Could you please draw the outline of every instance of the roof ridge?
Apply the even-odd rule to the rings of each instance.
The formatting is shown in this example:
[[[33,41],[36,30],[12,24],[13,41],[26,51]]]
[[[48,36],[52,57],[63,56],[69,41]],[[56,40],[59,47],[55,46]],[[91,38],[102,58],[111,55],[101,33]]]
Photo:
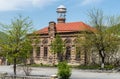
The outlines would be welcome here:
[[[77,21],[79,22],[72,22],[60,23],[56,23],[58,24],[62,24],[73,23],[84,23],[81,21]]]

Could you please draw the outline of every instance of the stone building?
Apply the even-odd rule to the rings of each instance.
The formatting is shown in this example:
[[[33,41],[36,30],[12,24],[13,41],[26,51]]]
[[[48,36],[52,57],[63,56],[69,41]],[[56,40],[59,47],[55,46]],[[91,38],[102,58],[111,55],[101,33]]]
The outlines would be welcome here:
[[[53,63],[53,55],[50,51],[50,48],[51,42],[55,37],[56,34],[59,34],[64,42],[65,42],[65,50],[64,54],[66,58],[65,58],[68,62],[70,64],[82,64],[84,60],[84,55],[79,54],[81,53],[76,53],[76,50],[74,42],[75,42],[76,38],[76,34],[81,33],[82,35],[82,32],[87,30],[92,31],[93,31],[93,28],[86,24],[82,22],[66,22],[66,18],[65,18],[67,10],[63,5],[62,5],[58,7],[56,12],[58,13],[57,23],[53,21],[50,21],[48,26],[44,28],[37,31],[36,30],[37,38],[38,36],[40,42],[36,44],[36,43],[33,42],[33,59],[34,63],[38,64],[42,63],[43,64],[49,64]],[[57,54],[56,56],[55,63],[59,62],[58,61],[57,58]]]

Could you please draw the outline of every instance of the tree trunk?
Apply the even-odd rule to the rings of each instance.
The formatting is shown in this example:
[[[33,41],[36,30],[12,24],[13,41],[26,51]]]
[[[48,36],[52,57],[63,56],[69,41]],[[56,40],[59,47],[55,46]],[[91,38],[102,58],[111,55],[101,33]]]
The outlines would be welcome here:
[[[102,60],[101,63],[101,69],[104,69],[105,61],[105,54],[103,50],[99,50],[99,54],[100,54]]]
[[[14,75],[16,75],[16,56],[14,59]]]
[[[54,52],[53,63],[53,67],[55,64],[55,54]]]
[[[102,59],[101,68],[104,69],[105,63],[105,57],[102,57]]]

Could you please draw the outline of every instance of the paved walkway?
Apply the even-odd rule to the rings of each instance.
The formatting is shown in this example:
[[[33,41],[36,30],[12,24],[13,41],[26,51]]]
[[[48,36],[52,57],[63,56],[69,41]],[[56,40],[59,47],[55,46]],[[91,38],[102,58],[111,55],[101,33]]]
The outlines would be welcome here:
[[[96,72],[92,71],[93,72],[89,71],[81,70],[73,69],[72,72],[71,79],[120,79],[120,73],[117,73],[113,72],[115,73],[111,73],[105,72],[107,73],[103,72],[105,73]],[[57,69],[55,68],[49,68],[41,67],[43,68],[39,67],[41,68],[34,68],[36,67],[32,68],[32,70],[31,74],[36,75],[49,75],[47,76],[52,75],[57,73]],[[7,72],[9,74],[13,74],[13,67],[11,66],[0,66],[0,73]],[[20,74],[24,74],[23,70],[21,69],[23,68],[18,68],[17,70],[17,74],[22,75]]]

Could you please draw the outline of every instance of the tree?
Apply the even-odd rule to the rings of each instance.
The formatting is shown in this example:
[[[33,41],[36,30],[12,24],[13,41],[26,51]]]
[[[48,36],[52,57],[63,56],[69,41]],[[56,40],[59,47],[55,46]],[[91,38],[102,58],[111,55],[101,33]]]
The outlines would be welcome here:
[[[22,68],[23,66],[23,70],[26,76],[29,76],[32,70],[30,66],[28,64],[27,66],[28,60],[28,58],[29,60],[32,55],[32,45],[31,47],[32,42],[31,44],[32,40],[28,38],[26,38],[26,39],[23,43],[23,47],[20,49],[18,58],[20,58],[18,60],[22,62],[20,63],[24,63],[23,64]]]
[[[63,58],[64,48],[64,43],[59,35],[56,35],[54,40],[52,41],[51,46],[51,51],[54,55],[54,59],[55,58],[55,54],[58,54],[59,57],[58,57],[61,63],[62,60],[63,62]]]
[[[110,18],[108,19],[107,20],[103,14],[103,11],[98,9],[92,9],[94,10],[90,10],[88,13],[89,18],[90,16],[90,24],[97,30],[93,32],[94,33],[88,34],[84,33],[84,35],[85,39],[81,41],[78,41],[81,43],[82,41],[82,46],[88,49],[92,49],[90,50],[93,51],[97,53],[98,53],[101,58],[101,66],[102,70],[104,68],[106,55],[110,52],[115,53],[112,51],[116,51],[118,48],[119,43],[118,42],[118,37],[115,32],[115,30],[111,29],[108,28],[112,27],[114,26],[110,23],[113,22],[113,19]],[[117,25],[117,23],[114,23],[114,25]]]
[[[113,19],[109,19],[111,20],[111,22],[109,20],[106,20],[105,16],[103,15],[103,11],[98,9],[95,9],[91,10],[89,13],[88,11],[88,16],[89,14],[91,24],[95,27],[97,31],[94,33],[94,35],[91,40],[93,41],[90,41],[94,44],[92,45],[94,49],[96,49],[98,51],[99,55],[101,58],[101,68],[104,68],[106,54],[113,51],[114,50],[118,49],[118,43],[117,39],[118,41],[118,36],[116,36],[114,32],[115,32],[115,30],[111,30],[107,29],[111,26],[114,26],[112,25],[111,24],[112,21],[113,21]],[[110,25],[109,26],[105,25],[106,23],[110,24]],[[114,23],[114,25],[116,25],[118,24]]]
[[[27,34],[31,32],[32,27],[30,26],[32,26],[32,22],[29,18],[29,17],[22,18],[24,17],[20,16],[17,16],[19,17],[16,17],[12,20],[10,25],[7,25],[1,24],[2,28],[2,32],[6,34],[7,36],[7,42],[3,43],[4,42],[0,42],[0,45],[3,51],[1,51],[5,53],[3,54],[6,55],[9,60],[13,61],[14,67],[14,75],[16,75],[16,67],[17,61],[18,61],[20,57],[28,57],[28,55],[31,51],[30,52],[31,46],[30,42],[31,42],[29,38],[28,40]]]
[[[81,33],[83,34],[78,34],[76,41],[76,45],[75,43],[76,49],[77,50],[76,53],[82,52],[80,53],[84,55],[84,65],[88,65],[89,64],[89,60],[88,57],[89,59],[89,54],[93,52],[92,51],[91,49],[92,49],[91,45],[92,47],[92,42],[91,41],[93,40],[89,40],[87,39],[92,39],[92,35],[93,33],[86,30]]]

